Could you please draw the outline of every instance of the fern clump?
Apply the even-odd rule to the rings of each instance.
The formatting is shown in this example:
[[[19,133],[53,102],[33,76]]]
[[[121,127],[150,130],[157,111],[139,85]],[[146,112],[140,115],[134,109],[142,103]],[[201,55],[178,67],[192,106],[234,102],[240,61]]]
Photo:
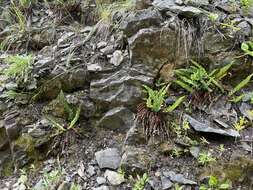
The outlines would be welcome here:
[[[33,55],[22,56],[20,55],[17,55],[13,56],[8,56],[5,60],[5,62],[9,65],[7,69],[4,70],[4,74],[8,77],[10,78],[14,78],[17,82],[27,82],[29,74],[29,73],[31,70],[34,59]]]
[[[241,50],[245,52],[245,55],[249,55],[249,56],[253,57],[253,42],[251,41],[245,41],[247,42],[243,42],[241,45]]]
[[[175,70],[175,73],[177,77],[177,80],[175,80],[175,84],[176,83],[183,88],[191,93],[195,91],[206,91],[211,92],[217,87],[223,92],[224,90],[221,84],[220,85],[220,80],[227,75],[228,71],[232,65],[232,63],[225,66],[220,69],[215,69],[211,72],[210,73],[206,71],[204,67],[203,67],[195,61],[191,61],[193,65],[186,69],[179,69]]]
[[[151,136],[161,136],[164,138],[168,136],[168,134],[166,128],[166,122],[164,117],[164,113],[171,112],[175,109],[183,102],[184,98],[184,96],[179,98],[170,106],[166,107],[165,104],[165,100],[167,96],[168,86],[165,86],[158,90],[154,90],[149,87],[145,85],[143,86],[147,94],[146,102],[142,103],[137,106],[137,115],[136,117],[137,121],[141,123],[143,127],[146,136],[148,140]]]
[[[241,6],[246,13],[250,10],[249,9],[253,6],[253,0],[240,0],[240,2]]]

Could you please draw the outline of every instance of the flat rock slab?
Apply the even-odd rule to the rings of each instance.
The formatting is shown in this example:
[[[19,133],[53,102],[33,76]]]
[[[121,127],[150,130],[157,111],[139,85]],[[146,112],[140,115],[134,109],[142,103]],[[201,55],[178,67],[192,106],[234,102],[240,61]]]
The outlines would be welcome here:
[[[195,130],[199,132],[212,133],[216,133],[216,134],[228,136],[233,137],[240,137],[240,134],[236,131],[232,129],[223,129],[215,128],[211,127],[211,126],[210,122],[206,122],[204,123],[200,122],[189,115],[185,114],[184,116],[184,120],[185,118],[193,128]]]
[[[101,169],[105,168],[112,169],[117,169],[119,167],[121,159],[120,153],[119,153],[118,149],[114,148],[107,148],[109,149],[102,150],[95,153],[96,160],[98,164]]]
[[[119,185],[123,183],[125,181],[124,176],[114,171],[106,170],[105,175],[104,173],[104,177],[108,180],[111,185]]]
[[[181,174],[176,174],[175,172],[171,171],[164,171],[163,173],[165,177],[167,177],[172,181],[180,184],[191,185],[195,185],[198,184],[194,181],[187,179]]]

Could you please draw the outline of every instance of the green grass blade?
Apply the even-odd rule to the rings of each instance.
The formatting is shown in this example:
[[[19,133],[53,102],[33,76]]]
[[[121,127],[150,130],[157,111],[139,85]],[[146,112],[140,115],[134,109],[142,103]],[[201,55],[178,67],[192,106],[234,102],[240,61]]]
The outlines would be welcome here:
[[[183,88],[191,93],[194,91],[193,88],[192,88],[187,84],[179,80],[177,80],[174,82]]]
[[[233,62],[221,68],[217,74],[215,75],[215,79],[218,80],[220,80],[227,75],[228,71],[231,67],[233,64]]]
[[[249,83],[253,75],[253,73],[247,77],[242,81],[234,88],[230,91],[229,96],[232,96],[234,94]]]
[[[68,130],[74,127],[76,123],[79,119],[81,110],[81,106],[79,106],[76,112],[75,116],[71,122],[68,128]]]
[[[179,98],[173,103],[174,104],[170,106],[165,109],[164,112],[168,112],[166,113],[174,111],[184,100],[185,98],[185,96],[183,96]]]

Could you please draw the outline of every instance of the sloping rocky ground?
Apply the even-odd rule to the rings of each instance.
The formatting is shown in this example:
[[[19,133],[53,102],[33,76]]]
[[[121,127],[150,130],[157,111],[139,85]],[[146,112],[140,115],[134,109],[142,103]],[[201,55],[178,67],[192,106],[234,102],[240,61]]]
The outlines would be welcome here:
[[[244,54],[241,48],[242,43],[253,40],[253,6],[245,4],[245,1],[214,0],[138,0],[130,2],[82,0],[78,1],[37,1],[32,4],[22,5],[15,1],[1,0],[0,5],[1,78],[0,97],[0,189],[56,189],[60,190],[71,189],[119,190],[128,189],[138,190],[145,189],[163,190],[170,189],[199,189],[208,183],[211,175],[219,181],[205,189],[221,189],[229,183],[228,189],[250,190],[253,183],[252,136],[252,113],[253,105],[249,101],[252,97],[252,82],[243,88],[237,94],[249,94],[237,103],[229,101],[228,93],[215,93],[209,105],[198,104],[194,108],[189,103],[191,97],[187,98],[181,106],[166,117],[170,137],[167,141],[157,137],[147,141],[143,133],[142,127],[135,119],[137,105],[144,101],[145,96],[142,85],[159,86],[160,82],[171,83],[174,79],[174,69],[190,65],[189,60],[194,59],[208,70],[212,70],[233,62],[232,68],[223,81],[226,92],[230,90],[253,72],[252,54]],[[6,75],[6,69],[10,66],[5,61],[9,55],[32,55],[33,60],[21,77]],[[174,101],[176,97],[188,94],[173,83],[169,90],[170,95],[166,102]],[[236,130],[233,126],[239,122],[242,117],[248,122],[243,130]],[[63,130],[71,125],[70,113],[74,114],[78,121],[71,130]]]

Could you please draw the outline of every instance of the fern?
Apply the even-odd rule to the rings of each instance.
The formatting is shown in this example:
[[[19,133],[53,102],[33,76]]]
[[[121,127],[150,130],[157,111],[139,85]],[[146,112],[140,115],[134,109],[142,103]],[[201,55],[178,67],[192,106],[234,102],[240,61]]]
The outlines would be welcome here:
[[[175,70],[175,74],[177,78],[178,79],[174,82],[191,93],[195,91],[212,91],[215,87],[219,88],[222,92],[224,91],[222,86],[219,81],[227,75],[228,71],[233,64],[233,63],[226,65],[220,69],[216,69],[209,73],[205,70],[205,68],[196,62],[195,61],[191,61],[193,65],[186,69],[179,69]]]
[[[253,57],[253,42],[251,41],[245,41],[247,42],[243,42],[241,45],[241,50],[245,52],[245,54],[250,56]]]
[[[78,120],[79,120],[81,110],[81,106],[80,105],[76,111],[75,116],[72,120],[69,125],[68,130],[73,128]]]
[[[143,86],[148,94],[148,98],[146,100],[146,106],[151,109],[151,110],[155,112],[159,112],[160,111],[163,104],[165,100],[166,95],[168,87],[169,86],[166,86],[162,87],[159,91],[151,89],[151,88],[145,85],[143,85]]]
[[[145,85],[143,85],[148,95],[148,97],[146,100],[146,107],[151,109],[152,111],[157,112],[161,111],[161,110],[164,112],[171,112],[175,110],[183,101],[185,97],[186,96],[183,96],[179,98],[170,106],[166,108],[162,109],[164,102],[165,104],[165,100],[167,93],[167,92],[169,85],[163,87],[159,90],[154,90],[149,87]]]
[[[234,88],[229,92],[229,96],[232,96],[233,95],[247,85],[250,81],[253,76],[253,73],[247,77],[243,80]]]
[[[68,120],[70,121],[74,118],[74,114],[73,110],[69,104],[68,103],[62,90],[61,91],[58,96],[58,97],[60,101],[63,105],[64,106],[64,110],[68,115]]]
[[[5,62],[10,65],[9,66],[8,68],[4,70],[4,74],[8,77],[12,77],[20,81],[26,82],[28,78],[29,71],[31,70],[31,66],[33,62],[33,58],[34,59],[32,55],[23,56],[17,55],[13,56],[10,56],[5,59]]]

